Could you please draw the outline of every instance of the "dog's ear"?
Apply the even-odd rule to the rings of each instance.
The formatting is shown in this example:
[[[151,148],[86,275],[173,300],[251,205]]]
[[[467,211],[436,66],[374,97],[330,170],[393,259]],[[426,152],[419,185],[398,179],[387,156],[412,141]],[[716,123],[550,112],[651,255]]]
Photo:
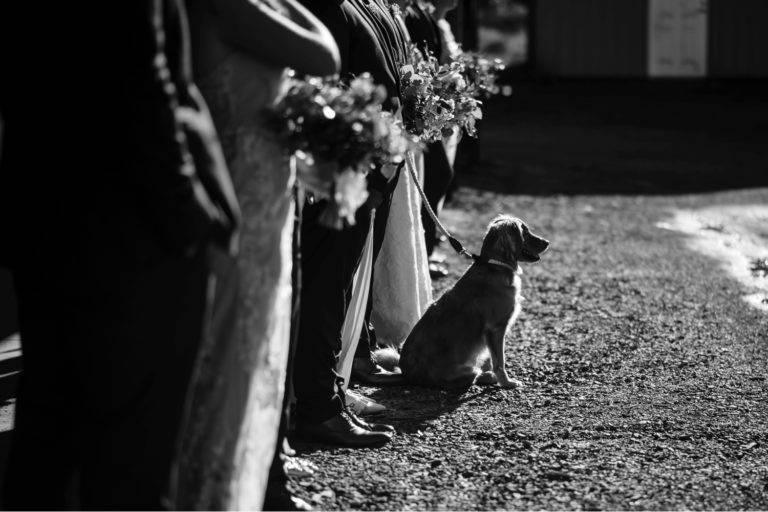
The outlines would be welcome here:
[[[488,229],[482,245],[481,254],[485,256],[493,255],[506,260],[515,258],[518,251],[518,246],[522,241],[520,231],[516,219],[506,215],[499,215],[489,223]]]
[[[498,242],[499,234],[499,229],[494,229],[491,224],[484,238],[481,250],[481,254],[486,255],[490,251],[492,252]]]
[[[481,250],[481,254],[485,254],[489,251],[492,251],[498,242],[500,231],[498,227],[499,223],[504,220],[504,216],[500,214],[489,222],[482,246]]]

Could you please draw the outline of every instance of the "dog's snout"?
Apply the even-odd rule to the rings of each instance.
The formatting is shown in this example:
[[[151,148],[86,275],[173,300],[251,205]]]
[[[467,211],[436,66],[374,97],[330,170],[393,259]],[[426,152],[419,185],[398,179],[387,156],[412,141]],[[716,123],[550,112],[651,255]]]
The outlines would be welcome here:
[[[548,247],[550,243],[549,241],[545,239],[534,234],[530,233],[527,240],[527,244],[538,254],[544,252]]]

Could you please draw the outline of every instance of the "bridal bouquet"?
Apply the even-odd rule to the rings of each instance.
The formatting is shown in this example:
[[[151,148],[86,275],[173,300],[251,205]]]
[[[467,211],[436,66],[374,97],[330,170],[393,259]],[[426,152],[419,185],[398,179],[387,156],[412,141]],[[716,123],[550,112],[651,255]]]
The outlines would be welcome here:
[[[463,63],[457,60],[441,66],[432,54],[425,55],[413,44],[411,50],[411,64],[401,67],[401,93],[403,104],[403,120],[406,130],[412,135],[427,143],[437,141],[452,134],[454,127],[462,128],[470,135],[475,136],[475,121],[482,118],[481,103],[473,94],[464,76]]]
[[[280,102],[272,108],[270,118],[278,138],[291,155],[296,156],[299,178],[314,195],[331,199],[329,208],[320,219],[326,225],[341,229],[344,220],[354,225],[354,214],[367,198],[366,176],[369,170],[381,165],[398,162],[405,152],[406,140],[401,128],[390,113],[381,109],[386,96],[385,88],[375,85],[369,74],[363,74],[344,85],[338,78],[323,78],[291,79],[287,92]]]
[[[480,53],[474,52],[462,52],[454,59],[462,65],[464,79],[471,94],[476,98],[487,98],[493,95],[498,94],[500,90],[496,82],[499,73],[505,69],[505,66],[500,59],[493,59]]]

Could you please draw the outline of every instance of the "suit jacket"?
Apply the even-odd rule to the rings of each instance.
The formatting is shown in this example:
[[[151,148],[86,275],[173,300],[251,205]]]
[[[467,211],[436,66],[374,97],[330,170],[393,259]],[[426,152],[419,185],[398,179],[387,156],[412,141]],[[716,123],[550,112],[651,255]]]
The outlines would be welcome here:
[[[387,90],[389,99],[386,106],[393,111],[399,106],[399,80],[400,68],[405,62],[406,49],[400,32],[383,4],[378,0],[353,0],[331,1],[305,0],[305,4],[327,27],[335,39],[340,51],[342,77],[356,76],[366,72],[371,74],[375,82],[384,86]]]
[[[0,85],[0,111],[4,122],[0,177],[0,260],[19,264],[57,256],[75,262],[84,251],[98,250],[117,267],[168,255],[190,254],[213,236],[224,241],[236,224],[237,208],[211,124],[191,82],[188,41],[183,8],[179,0],[134,0],[127,2],[50,3],[34,6],[26,2],[4,2],[0,10],[0,59],[4,77]],[[10,27],[21,23],[31,30],[23,42]],[[179,120],[179,113],[186,112],[184,125]]]
[[[427,51],[431,53],[440,61],[442,57],[442,44],[439,29],[435,20],[418,2],[414,2],[405,10],[405,21],[412,40],[423,51]]]
[[[342,77],[354,76],[367,72],[371,74],[375,82],[384,86],[388,94],[388,99],[384,106],[391,111],[398,110],[400,103],[400,67],[407,62],[407,36],[389,11],[383,0],[304,0],[308,8],[326,25],[336,41],[340,53]],[[379,172],[372,172],[368,178],[369,189],[384,194],[390,193],[396,181],[390,182]]]

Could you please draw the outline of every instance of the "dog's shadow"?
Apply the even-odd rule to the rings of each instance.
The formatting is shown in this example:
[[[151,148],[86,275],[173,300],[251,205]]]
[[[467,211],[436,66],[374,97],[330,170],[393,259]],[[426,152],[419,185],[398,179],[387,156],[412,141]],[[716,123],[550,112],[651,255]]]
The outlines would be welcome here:
[[[401,387],[388,387],[376,389],[366,396],[387,407],[386,411],[377,416],[366,418],[367,420],[393,425],[398,432],[415,433],[429,427],[434,421],[442,416],[453,412],[462,405],[493,396],[503,391],[497,386],[480,387],[474,386],[458,389],[442,389],[413,386],[403,386]]]

